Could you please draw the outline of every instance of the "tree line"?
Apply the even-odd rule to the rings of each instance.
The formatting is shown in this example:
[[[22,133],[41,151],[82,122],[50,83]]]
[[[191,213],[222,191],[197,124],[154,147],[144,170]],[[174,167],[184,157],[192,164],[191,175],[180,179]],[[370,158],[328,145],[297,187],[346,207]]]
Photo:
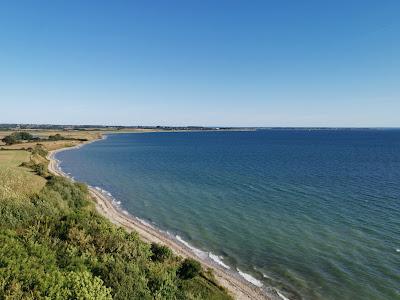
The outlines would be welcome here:
[[[66,140],[70,140],[87,141],[87,139],[77,138],[73,138],[69,137],[67,138],[58,133],[54,135],[49,135],[47,139],[42,138],[33,136],[31,133],[22,131],[23,132],[15,132],[9,135],[5,136],[2,140],[6,145],[11,145],[20,143],[24,142],[41,141],[53,141]]]

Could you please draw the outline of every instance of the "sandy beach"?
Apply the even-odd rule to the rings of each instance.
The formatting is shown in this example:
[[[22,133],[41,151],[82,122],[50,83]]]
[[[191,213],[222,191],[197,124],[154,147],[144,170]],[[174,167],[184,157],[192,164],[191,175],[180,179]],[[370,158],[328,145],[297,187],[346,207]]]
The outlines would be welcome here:
[[[200,261],[204,269],[211,268],[213,271],[217,282],[222,286],[236,299],[255,299],[278,300],[284,299],[275,289],[265,287],[261,288],[254,285],[247,281],[238,274],[222,267],[215,263],[208,257],[200,257],[193,252],[189,247],[184,244],[179,242],[172,237],[152,226],[145,224],[135,217],[126,213],[113,203],[113,199],[100,191],[93,187],[89,187],[89,191],[96,205],[97,211],[113,223],[118,226],[124,227],[127,231],[136,231],[144,241],[151,243],[154,242],[166,245],[172,249],[175,254],[184,257],[190,257]],[[48,168],[51,173],[55,175],[69,177],[58,167],[58,162],[55,158],[55,153],[79,147],[94,141],[90,141],[73,147],[59,149],[50,151],[48,157],[49,163]]]

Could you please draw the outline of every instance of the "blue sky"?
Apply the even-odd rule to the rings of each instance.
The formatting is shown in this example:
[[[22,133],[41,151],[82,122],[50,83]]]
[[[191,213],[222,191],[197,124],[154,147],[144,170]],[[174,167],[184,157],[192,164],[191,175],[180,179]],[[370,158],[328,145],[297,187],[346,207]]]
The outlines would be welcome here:
[[[16,1],[6,0],[0,2],[0,122],[76,124],[144,125],[278,126],[363,126],[400,127],[400,1],[235,1],[191,1]]]

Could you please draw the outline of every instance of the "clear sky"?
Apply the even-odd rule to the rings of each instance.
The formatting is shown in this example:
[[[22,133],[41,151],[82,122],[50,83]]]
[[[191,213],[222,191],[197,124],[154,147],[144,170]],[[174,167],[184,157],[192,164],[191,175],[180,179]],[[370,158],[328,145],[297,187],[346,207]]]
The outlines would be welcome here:
[[[400,126],[400,0],[314,1],[282,0],[246,1],[193,0],[135,1],[35,1],[3,0],[0,4],[0,123],[108,124],[113,125],[193,125],[238,126]]]

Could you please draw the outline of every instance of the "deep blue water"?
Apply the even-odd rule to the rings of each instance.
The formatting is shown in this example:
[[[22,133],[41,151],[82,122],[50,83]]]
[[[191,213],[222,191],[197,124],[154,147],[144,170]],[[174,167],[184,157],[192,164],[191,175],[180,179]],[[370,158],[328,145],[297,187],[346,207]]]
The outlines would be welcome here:
[[[306,299],[400,299],[400,130],[339,130],[333,131],[277,130],[249,132],[199,132],[124,134],[109,135],[107,139],[87,145],[79,149],[62,152],[57,155],[63,170],[72,174],[76,179],[109,191],[114,197],[122,202],[121,206],[132,214],[153,223],[160,228],[181,237],[195,247],[219,256],[225,265],[249,274],[266,285],[273,285],[291,297]]]

